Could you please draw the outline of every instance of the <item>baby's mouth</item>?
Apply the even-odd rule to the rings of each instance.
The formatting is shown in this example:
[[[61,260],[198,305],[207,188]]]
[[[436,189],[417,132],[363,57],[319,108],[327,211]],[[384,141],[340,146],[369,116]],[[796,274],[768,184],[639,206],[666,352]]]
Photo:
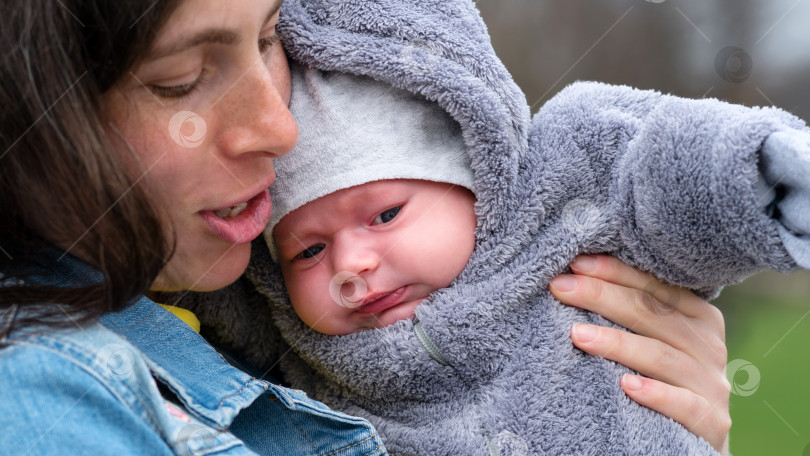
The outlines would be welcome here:
[[[361,305],[355,309],[355,312],[368,315],[376,314],[395,306],[401,303],[407,289],[407,285],[390,292],[380,293],[373,293],[364,298]]]

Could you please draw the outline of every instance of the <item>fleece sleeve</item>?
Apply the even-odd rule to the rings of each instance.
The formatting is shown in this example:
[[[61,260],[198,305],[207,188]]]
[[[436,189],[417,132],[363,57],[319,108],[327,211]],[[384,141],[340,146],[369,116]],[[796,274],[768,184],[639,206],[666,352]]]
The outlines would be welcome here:
[[[597,192],[609,195],[607,205],[618,234],[617,250],[612,253],[669,282],[688,287],[707,297],[715,296],[717,287],[736,282],[763,269],[790,271],[799,266],[807,266],[810,259],[810,242],[807,210],[810,206],[809,164],[810,144],[804,123],[786,112],[772,108],[749,108],[713,100],[691,100],[652,92],[595,83],[578,83],[560,94],[562,99],[552,106],[557,114],[562,114],[582,149],[589,154],[589,164],[601,170],[605,177],[591,182]],[[546,121],[555,121],[547,114]]]

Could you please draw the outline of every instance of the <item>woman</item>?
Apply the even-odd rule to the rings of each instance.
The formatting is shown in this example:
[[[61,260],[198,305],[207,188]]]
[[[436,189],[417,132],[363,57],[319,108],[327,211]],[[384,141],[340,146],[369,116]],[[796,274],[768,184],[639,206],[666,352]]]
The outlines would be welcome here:
[[[0,352],[0,423],[3,429],[0,446],[13,454],[107,454],[281,454],[386,454],[382,442],[367,421],[330,410],[298,393],[258,380],[227,364],[197,333],[143,295],[152,292],[219,289],[235,281],[247,267],[251,240],[260,234],[271,212],[266,189],[274,181],[271,159],[290,151],[297,137],[296,125],[287,108],[290,86],[287,62],[275,31],[281,0],[219,1],[108,2],[38,0],[6,6],[2,29],[4,50],[0,91],[3,108],[0,145],[4,218],[0,238],[2,265]],[[722,315],[691,294],[686,298],[699,304],[700,313],[661,315],[642,304],[626,315],[626,303],[662,299],[672,290],[610,258],[599,258],[595,264],[579,268],[575,288],[554,290],[560,301],[596,311],[626,327],[643,318],[656,333],[635,335],[606,328],[579,326],[572,329],[573,342],[585,351],[619,361],[653,378],[623,384],[630,397],[677,420],[721,449],[729,426]],[[680,329],[689,323],[712,348],[696,344],[694,334]],[[660,342],[667,331],[676,338]]]

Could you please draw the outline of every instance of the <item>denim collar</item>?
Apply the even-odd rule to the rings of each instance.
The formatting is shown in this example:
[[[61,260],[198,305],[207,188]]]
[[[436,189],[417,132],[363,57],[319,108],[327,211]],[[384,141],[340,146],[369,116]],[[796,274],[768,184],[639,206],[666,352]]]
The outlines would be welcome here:
[[[100,324],[120,335],[142,352],[153,375],[170,389],[189,411],[213,426],[227,428],[239,412],[267,390],[268,386],[266,382],[254,378],[229,364],[221,355],[196,332],[175,316],[148,298],[141,296],[121,312],[110,312],[100,318]],[[76,258],[53,248],[45,248],[36,258],[36,262],[26,267],[26,281],[44,285],[69,287],[86,286],[103,280],[100,272]]]
[[[221,355],[197,333],[174,315],[147,298],[143,297],[121,312],[105,314],[100,322],[109,329],[119,334],[141,351],[154,375],[175,393],[180,401],[191,411],[223,428],[228,427],[236,415],[267,390],[266,382],[256,379],[227,363]]]

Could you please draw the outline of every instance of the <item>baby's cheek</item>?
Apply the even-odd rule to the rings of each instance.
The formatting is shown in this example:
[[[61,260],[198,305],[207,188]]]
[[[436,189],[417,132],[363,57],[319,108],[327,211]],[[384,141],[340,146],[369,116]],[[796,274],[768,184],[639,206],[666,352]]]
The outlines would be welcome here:
[[[439,287],[446,287],[464,270],[472,254],[474,247],[474,235],[465,235],[465,233],[457,233],[445,239],[444,247],[433,260],[434,264],[439,265],[440,269],[436,272],[442,281]]]

